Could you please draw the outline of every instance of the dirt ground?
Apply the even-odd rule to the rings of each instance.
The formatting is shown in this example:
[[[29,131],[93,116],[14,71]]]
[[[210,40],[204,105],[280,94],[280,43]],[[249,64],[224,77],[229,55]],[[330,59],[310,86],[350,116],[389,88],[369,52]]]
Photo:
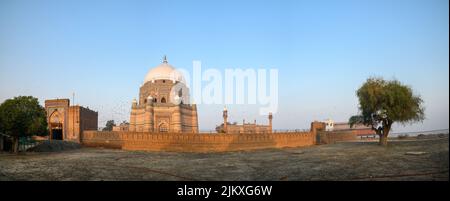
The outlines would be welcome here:
[[[388,147],[380,147],[374,142],[345,142],[329,145],[323,145],[300,148],[270,149],[254,151],[214,153],[186,153],[130,151],[96,148],[84,148],[66,151],[49,153],[28,153],[16,155],[5,153],[0,153],[0,180],[444,180],[449,181],[449,139],[444,138],[401,140],[391,141]],[[414,155],[408,152],[426,152]]]

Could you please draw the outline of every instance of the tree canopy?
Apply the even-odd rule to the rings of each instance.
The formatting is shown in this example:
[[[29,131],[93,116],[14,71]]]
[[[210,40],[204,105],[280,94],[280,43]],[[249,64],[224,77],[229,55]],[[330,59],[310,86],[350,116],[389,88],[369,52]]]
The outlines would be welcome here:
[[[19,141],[19,137],[23,137],[27,136],[38,135],[43,136],[48,135],[47,122],[46,112],[44,108],[39,104],[38,99],[31,96],[19,96],[7,100],[3,102],[0,106],[0,132],[7,135],[12,137],[13,143],[13,150],[16,154],[18,151]]]
[[[350,127],[357,123],[362,123],[372,127],[380,137],[380,144],[385,145],[387,144],[387,137],[393,123],[398,122],[403,124],[421,121],[425,118],[424,112],[423,101],[420,96],[414,94],[411,87],[404,85],[397,80],[389,80],[387,81],[381,78],[370,78],[357,90],[356,94],[359,100],[359,108],[360,114],[352,117],[349,119]]]
[[[19,96],[12,99],[9,99],[3,102],[0,106],[0,132],[10,136],[17,137],[21,136],[42,135],[40,136],[48,135],[46,112],[44,108],[39,104],[38,99],[31,96]]]
[[[104,131],[112,131],[114,125],[115,127],[116,125],[115,123],[114,120],[108,120],[106,123],[105,127],[101,130]]]

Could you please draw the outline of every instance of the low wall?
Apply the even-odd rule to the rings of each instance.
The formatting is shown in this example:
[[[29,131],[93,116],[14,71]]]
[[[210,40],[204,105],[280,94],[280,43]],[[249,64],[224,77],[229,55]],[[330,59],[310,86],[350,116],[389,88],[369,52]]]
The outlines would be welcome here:
[[[320,144],[332,144],[341,141],[348,141],[357,140],[357,131],[355,130],[348,130],[346,131],[318,131],[317,134],[317,143]]]
[[[129,150],[167,151],[192,152],[214,152],[229,151],[250,150],[270,148],[297,147],[314,145],[316,141],[315,133],[311,132],[280,133],[262,134],[203,134],[181,133],[167,133],[163,134],[159,133],[132,132],[118,131],[104,132],[106,131],[84,131],[81,139],[81,143],[86,146],[96,146]]]

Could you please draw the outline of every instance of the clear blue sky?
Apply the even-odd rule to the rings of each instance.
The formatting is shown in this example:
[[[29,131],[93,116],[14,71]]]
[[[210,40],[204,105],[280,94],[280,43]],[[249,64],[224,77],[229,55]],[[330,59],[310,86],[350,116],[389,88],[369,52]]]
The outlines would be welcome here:
[[[99,111],[100,124],[112,118],[117,121],[128,120],[131,100],[138,96],[139,88],[147,71],[161,62],[162,56],[166,54],[170,63],[177,67],[192,69],[192,60],[201,60],[204,68],[277,68],[279,72],[279,111],[274,117],[274,128],[279,129],[308,128],[311,121],[331,118],[337,121],[346,121],[350,115],[357,114],[357,102],[355,91],[368,76],[382,76],[388,79],[395,78],[411,86],[425,101],[427,121],[405,127],[396,126],[396,131],[441,129],[449,127],[449,15],[448,0],[404,0],[304,1],[300,0],[286,1],[180,1],[58,0],[51,1],[37,0],[0,0],[0,101],[19,95],[31,95],[39,98],[41,104],[46,99],[57,98],[72,98],[72,91],[76,93],[75,102]],[[199,120],[201,130],[212,129],[221,122],[221,112],[223,105],[199,105]],[[265,123],[267,117],[259,116],[257,106],[228,106],[230,120],[241,122],[243,118]]]

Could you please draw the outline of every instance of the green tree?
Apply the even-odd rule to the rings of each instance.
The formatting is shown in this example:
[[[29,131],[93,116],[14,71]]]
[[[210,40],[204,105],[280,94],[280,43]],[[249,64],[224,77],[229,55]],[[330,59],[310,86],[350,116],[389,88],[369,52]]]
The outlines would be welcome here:
[[[115,123],[114,120],[108,120],[106,123],[105,127],[101,130],[104,131],[112,131],[114,125],[115,127],[116,125]]]
[[[31,96],[19,96],[12,99],[9,99],[3,102],[0,106],[0,132],[12,137],[13,141],[13,149],[16,154],[18,151],[19,137],[23,137],[27,136],[38,135],[43,136],[48,135],[46,112],[44,108],[39,104],[38,99]]]
[[[387,145],[387,141],[388,135],[394,122],[398,122],[402,124],[418,122],[419,121],[423,121],[425,117],[424,114],[423,100],[418,95],[414,95],[411,87],[404,85],[396,80],[389,80],[387,81],[381,78],[370,78],[357,90],[356,94],[359,100],[359,108],[360,114],[352,117],[348,120],[351,127],[357,123],[362,123],[368,126],[371,126],[379,136],[379,144],[385,146]]]

